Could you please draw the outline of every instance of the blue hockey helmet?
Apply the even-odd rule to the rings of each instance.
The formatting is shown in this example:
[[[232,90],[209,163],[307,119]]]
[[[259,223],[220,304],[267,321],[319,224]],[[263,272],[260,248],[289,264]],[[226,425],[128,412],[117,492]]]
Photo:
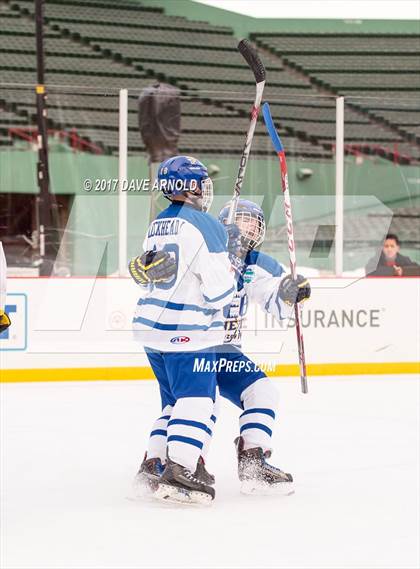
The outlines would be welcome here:
[[[197,197],[197,202],[203,211],[208,211],[213,200],[213,185],[207,169],[199,160],[189,156],[174,156],[162,162],[159,167],[158,172],[158,180],[159,188],[167,199],[172,200],[175,196],[183,194],[187,192]]]
[[[242,245],[245,250],[251,250],[258,246],[264,241],[266,228],[264,214],[262,208],[252,201],[241,198],[238,202],[234,222],[238,227],[240,231]],[[221,210],[218,218],[221,223],[226,224],[228,219],[231,202],[228,202]]]

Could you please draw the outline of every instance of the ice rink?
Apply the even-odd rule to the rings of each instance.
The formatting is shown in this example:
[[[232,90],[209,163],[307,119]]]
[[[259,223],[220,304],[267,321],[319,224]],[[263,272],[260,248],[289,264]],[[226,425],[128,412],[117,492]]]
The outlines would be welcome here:
[[[294,496],[245,496],[240,494],[232,442],[237,433],[237,411],[228,401],[223,403],[207,468],[216,475],[216,500],[210,508],[191,508],[135,499],[130,486],[143,454],[149,428],[159,411],[157,384],[151,381],[12,384],[1,385],[1,455],[2,530],[1,565],[3,569],[120,568],[320,568],[417,568],[419,564],[419,498],[418,475],[419,441],[419,384],[416,376],[313,378],[308,396],[300,394],[298,379],[275,379],[281,395],[281,407],[274,437],[273,463],[293,473],[296,481]]]

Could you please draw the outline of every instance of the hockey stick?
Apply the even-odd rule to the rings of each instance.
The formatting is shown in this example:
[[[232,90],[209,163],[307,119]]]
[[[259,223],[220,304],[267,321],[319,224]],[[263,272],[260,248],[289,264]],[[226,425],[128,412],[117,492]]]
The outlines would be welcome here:
[[[284,208],[287,227],[288,245],[290,264],[290,268],[292,277],[295,281],[297,275],[296,260],[296,254],[293,227],[292,211],[291,206],[289,190],[287,167],[284,148],[273,121],[268,103],[264,103],[263,108],[263,113],[265,124],[275,150],[279,158],[280,163],[281,181],[284,200]],[[301,381],[301,389],[304,394],[308,392],[305,357],[303,335],[301,324],[301,309],[297,302],[294,306],[298,349]]]
[[[234,221],[237,205],[240,195],[253,138],[261,103],[265,82],[266,75],[264,66],[255,50],[248,40],[244,39],[238,43],[238,50],[244,58],[255,76],[256,86],[256,91],[254,103],[251,112],[250,122],[245,143],[240,161],[239,168],[234,188],[233,197],[231,203],[227,221],[228,224],[232,224]]]

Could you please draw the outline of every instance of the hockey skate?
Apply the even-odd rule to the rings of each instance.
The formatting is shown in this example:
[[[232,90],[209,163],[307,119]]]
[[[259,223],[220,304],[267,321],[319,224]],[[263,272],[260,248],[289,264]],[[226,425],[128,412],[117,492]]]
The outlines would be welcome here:
[[[136,476],[135,482],[136,486],[146,494],[154,493],[157,489],[159,480],[165,468],[160,458],[152,458],[148,459],[146,453]]]
[[[215,484],[215,476],[208,472],[205,466],[205,462],[203,457],[201,456],[200,455],[194,475],[196,477],[200,479],[206,484],[210,486],[214,486]]]
[[[215,490],[211,487],[197,470],[194,474],[187,468],[172,461],[168,457],[165,470],[159,480],[157,489],[153,496],[159,499],[170,502],[189,504],[198,504],[207,505],[211,503],[215,496]]]
[[[265,454],[261,447],[257,447],[244,450],[244,441],[242,437],[237,437],[234,441],[237,453],[238,463],[238,475],[241,482],[241,492],[245,494],[262,493],[271,493],[272,490],[288,495],[294,492],[292,484],[293,478],[291,474],[283,472],[282,470],[267,463],[266,459],[270,458],[271,454],[268,450]]]

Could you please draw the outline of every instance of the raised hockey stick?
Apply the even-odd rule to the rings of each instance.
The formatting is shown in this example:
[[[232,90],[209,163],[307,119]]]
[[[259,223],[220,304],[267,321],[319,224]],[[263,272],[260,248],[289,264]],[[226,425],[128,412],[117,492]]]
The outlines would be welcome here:
[[[284,148],[273,121],[268,103],[264,103],[263,108],[263,112],[264,120],[274,148],[279,158],[280,164],[281,182],[284,199],[284,208],[287,227],[288,246],[290,263],[290,267],[292,278],[296,279],[297,274],[296,259],[296,255],[293,226],[292,212],[290,198],[286,160]],[[299,304],[295,303],[294,307],[298,349],[301,381],[301,389],[304,394],[308,392],[305,357],[303,335],[301,324],[301,309]]]
[[[266,75],[264,66],[256,51],[247,39],[242,39],[238,45],[238,50],[244,58],[255,76],[256,86],[256,91],[254,103],[251,112],[250,122],[245,143],[240,161],[237,177],[235,183],[233,196],[228,216],[227,223],[230,224],[234,222],[237,205],[240,195],[253,138],[261,103],[265,82]]]

